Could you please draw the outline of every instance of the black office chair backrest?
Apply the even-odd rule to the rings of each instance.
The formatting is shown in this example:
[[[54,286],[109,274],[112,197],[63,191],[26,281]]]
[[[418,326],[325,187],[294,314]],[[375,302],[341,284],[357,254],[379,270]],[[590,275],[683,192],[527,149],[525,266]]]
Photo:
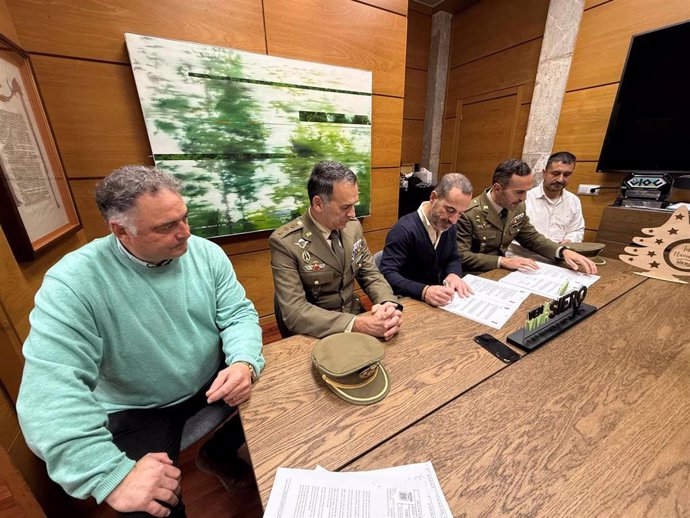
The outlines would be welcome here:
[[[373,256],[373,260],[377,268],[380,270],[380,265],[383,251],[377,251]]]
[[[277,298],[274,294],[274,310],[276,321],[278,328],[280,334],[282,338],[287,338],[294,335],[287,327],[283,319],[281,310]]]

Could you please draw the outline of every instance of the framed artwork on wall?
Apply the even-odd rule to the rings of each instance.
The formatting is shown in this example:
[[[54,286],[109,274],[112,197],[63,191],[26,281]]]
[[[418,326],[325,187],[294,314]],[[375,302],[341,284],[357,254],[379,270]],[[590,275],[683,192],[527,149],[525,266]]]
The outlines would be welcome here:
[[[36,254],[63,236],[79,229],[80,225],[58,152],[39,96],[27,55],[0,34],[0,223],[16,259],[21,262],[33,260]]]
[[[355,172],[359,185],[358,217],[370,215],[372,73],[368,71],[263,55],[226,48],[126,33],[125,38],[154,159],[157,166],[181,179],[186,187],[183,192],[189,209],[189,223],[193,233],[207,238],[274,229],[300,215],[309,204],[306,187],[310,171],[319,160],[339,161]]]

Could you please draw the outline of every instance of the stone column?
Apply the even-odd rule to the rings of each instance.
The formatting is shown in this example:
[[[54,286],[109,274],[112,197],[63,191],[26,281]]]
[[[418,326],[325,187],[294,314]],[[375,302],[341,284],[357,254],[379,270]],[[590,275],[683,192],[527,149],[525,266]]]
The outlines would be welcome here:
[[[433,172],[433,183],[437,182],[442,136],[445,99],[448,71],[452,21],[452,14],[440,10],[432,16],[431,39],[427,80],[427,90],[422,159],[421,165]]]
[[[549,6],[530,111],[526,135],[521,158],[530,165],[535,173],[535,186],[541,179],[543,169],[549,156],[553,151],[553,145],[574,49],[584,8],[584,0],[551,0]]]

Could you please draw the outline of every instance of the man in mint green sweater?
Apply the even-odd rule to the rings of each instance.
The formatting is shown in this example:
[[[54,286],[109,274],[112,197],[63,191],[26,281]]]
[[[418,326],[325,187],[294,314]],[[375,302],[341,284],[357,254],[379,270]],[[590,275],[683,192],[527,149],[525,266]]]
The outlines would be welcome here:
[[[30,317],[31,330],[23,349],[26,360],[17,408],[23,433],[31,449],[46,462],[49,475],[72,496],[103,501],[127,516],[186,516],[180,497],[180,471],[176,466],[183,422],[205,405],[222,401],[234,408],[249,398],[252,384],[263,367],[261,332],[257,315],[222,248],[209,241],[190,235],[185,204],[179,193],[180,185],[174,178],[152,167],[128,166],[113,172],[97,188],[95,201],[113,234],[96,240],[65,256],[47,272]],[[237,450],[244,440],[238,417],[229,420],[202,449],[203,466],[226,466],[240,474]]]

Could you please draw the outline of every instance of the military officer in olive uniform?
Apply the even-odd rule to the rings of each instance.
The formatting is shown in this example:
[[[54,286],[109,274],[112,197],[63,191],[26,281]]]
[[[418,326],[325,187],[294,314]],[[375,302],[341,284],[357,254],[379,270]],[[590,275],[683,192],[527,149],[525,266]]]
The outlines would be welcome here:
[[[571,268],[586,273],[596,273],[596,266],[588,259],[565,246],[552,241],[537,231],[529,221],[525,207],[526,192],[532,188],[533,176],[529,165],[519,160],[509,159],[499,163],[494,173],[491,187],[472,200],[468,208],[460,217],[457,223],[457,243],[464,271],[483,272],[498,268],[524,271],[535,270],[539,267],[534,260],[517,256],[505,257],[505,253],[512,241],[516,240],[520,245],[545,257],[552,257],[558,261],[562,261]]]
[[[401,308],[389,285],[374,264],[359,222],[355,217],[354,207],[358,200],[358,189],[356,175],[340,163],[333,162],[321,162],[313,168],[308,184],[310,207],[302,216],[276,230],[269,240],[277,310],[277,317],[281,316],[288,333],[312,335],[319,338],[339,332],[354,331],[389,339],[397,333],[402,322]],[[363,313],[359,299],[354,293],[355,278],[374,305],[371,312]]]

